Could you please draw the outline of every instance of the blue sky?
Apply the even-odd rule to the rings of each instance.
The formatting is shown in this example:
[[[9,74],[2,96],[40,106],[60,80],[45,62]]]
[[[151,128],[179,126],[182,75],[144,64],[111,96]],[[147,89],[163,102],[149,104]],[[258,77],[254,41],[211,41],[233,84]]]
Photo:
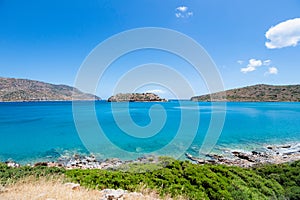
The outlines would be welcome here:
[[[241,1],[235,0],[128,0],[120,0],[60,1],[56,0],[32,1],[0,0],[0,76],[5,77],[25,78],[43,81],[52,83],[73,85],[77,73],[86,56],[101,42],[115,34],[134,28],[151,27],[160,27],[176,30],[192,38],[202,45],[214,61],[221,75],[226,89],[261,83],[272,84],[299,84],[300,64],[300,11],[300,0],[277,1],[271,0],[245,0]],[[192,83],[197,81],[187,64],[168,54],[156,51],[145,51],[121,59],[112,66],[111,72],[104,78],[103,87],[97,94],[104,98],[112,94],[111,86],[123,72],[139,64],[153,62],[157,62],[170,65],[186,76]],[[195,93],[199,94],[207,92],[205,85],[196,83]],[[159,90],[163,89],[156,86],[152,86],[146,89]],[[117,70],[122,65],[126,66],[126,70]],[[189,98],[184,95],[180,98]]]

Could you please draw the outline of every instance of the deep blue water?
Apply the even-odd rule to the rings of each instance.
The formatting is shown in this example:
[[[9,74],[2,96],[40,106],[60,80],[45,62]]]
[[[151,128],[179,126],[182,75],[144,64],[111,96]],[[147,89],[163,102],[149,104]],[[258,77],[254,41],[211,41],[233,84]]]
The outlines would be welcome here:
[[[71,155],[75,153],[88,153],[89,150],[101,158],[116,157],[123,159],[129,159],[145,154],[160,154],[178,157],[187,151],[197,156],[206,136],[212,115],[211,103],[199,103],[187,101],[174,101],[163,103],[143,103],[139,102],[125,103],[109,103],[102,101],[94,103],[98,124],[92,123],[92,110],[88,102],[77,103],[77,109],[80,116],[77,120],[77,130],[75,124],[72,109],[72,102],[34,102],[12,103],[0,103],[0,161],[11,159],[22,163],[35,162],[41,160],[54,160],[63,155]],[[228,149],[239,149],[250,150],[268,144],[295,143],[300,142],[300,103],[235,103],[231,102],[226,104],[226,112],[225,123],[219,138],[216,138],[217,144],[212,151],[217,151]],[[216,105],[215,113],[224,114],[222,108]],[[127,116],[128,111],[133,123],[139,127],[133,127],[130,120]],[[99,133],[99,127],[103,129]],[[114,106],[113,112],[111,106]]]

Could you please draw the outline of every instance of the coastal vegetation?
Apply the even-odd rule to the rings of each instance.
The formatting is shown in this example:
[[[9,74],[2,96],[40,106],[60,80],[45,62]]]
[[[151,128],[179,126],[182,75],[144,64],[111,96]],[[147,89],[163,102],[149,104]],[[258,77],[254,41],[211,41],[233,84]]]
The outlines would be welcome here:
[[[66,85],[58,85],[46,83],[38,81],[30,80],[26,79],[4,78],[0,78],[0,102],[23,101],[60,101],[83,100],[100,100],[100,98],[94,95],[90,94],[84,93],[77,89]]]
[[[214,93],[210,95],[209,94],[200,96],[196,96],[191,98],[192,101],[212,101],[211,96],[213,97],[213,101],[219,101],[242,102],[300,102],[300,85],[295,85],[277,86],[271,85],[259,84],[257,85],[240,88],[228,90],[224,92]]]
[[[51,168],[42,166],[34,167],[23,166],[18,168],[13,168],[9,167],[5,164],[0,164],[0,175],[1,185],[5,186],[29,176],[39,179],[43,177],[63,177],[65,181],[71,181],[87,188],[100,190],[106,188],[119,189],[117,188],[125,189],[129,191],[136,191],[143,187],[147,187],[156,191],[162,196],[171,195],[171,197],[184,197],[187,199],[280,199],[289,199],[293,200],[300,199],[300,161],[282,164],[271,164],[248,168],[244,168],[233,166],[204,164],[206,165],[199,165],[193,164],[187,161],[180,161],[167,159],[164,166],[152,169],[144,164],[136,165],[132,168],[127,170],[122,169],[112,170],[88,169],[78,169],[66,170],[62,168]]]

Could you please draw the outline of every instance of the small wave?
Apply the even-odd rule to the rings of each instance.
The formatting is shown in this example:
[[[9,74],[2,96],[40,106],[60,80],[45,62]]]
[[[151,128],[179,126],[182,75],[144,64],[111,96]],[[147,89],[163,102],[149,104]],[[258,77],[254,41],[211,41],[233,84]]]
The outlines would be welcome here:
[[[1,119],[0,124],[21,124],[30,123],[42,120],[44,118],[33,118],[29,119],[18,119],[6,120],[2,120]]]

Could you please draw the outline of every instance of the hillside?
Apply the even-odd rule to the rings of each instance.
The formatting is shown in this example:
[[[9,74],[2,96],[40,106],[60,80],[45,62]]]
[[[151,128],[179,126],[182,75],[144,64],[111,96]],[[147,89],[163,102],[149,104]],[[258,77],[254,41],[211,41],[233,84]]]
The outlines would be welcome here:
[[[130,165],[127,169],[102,170],[104,169],[73,169],[67,170],[63,168],[56,168],[43,166],[29,167],[31,166],[9,167],[5,163],[0,163],[0,199],[104,199],[119,199],[108,196],[101,198],[100,190],[105,189],[121,189],[130,192],[156,191],[164,199],[171,199],[165,197],[170,197],[176,199],[191,199],[216,200],[220,199],[239,200],[252,200],[281,199],[300,200],[300,163],[299,161],[277,165],[272,164],[259,166],[250,168],[243,168],[231,166],[206,164],[202,165],[193,164],[187,161],[173,161],[169,158],[161,158],[161,166],[151,164]],[[140,195],[140,198],[134,197],[121,199],[149,199]],[[66,185],[75,185],[73,191]]]
[[[250,86],[241,88],[233,89],[225,91],[226,93],[226,101],[245,102],[300,102],[300,85],[275,86],[271,85],[260,84],[258,85]],[[200,96],[196,96],[191,98],[192,101],[211,101],[210,95],[204,95]],[[211,95],[213,95],[217,100],[224,101],[224,96],[220,93],[215,93]],[[217,98],[221,96],[223,98]]]
[[[58,85],[46,83],[38,81],[24,79],[6,78],[0,78],[0,102],[23,101],[59,101],[82,100],[100,100],[100,98],[94,95],[84,93],[73,87],[65,85]]]
[[[127,93],[123,94],[121,93],[114,96],[111,96],[108,100],[108,102],[137,102],[152,102],[150,101],[159,102],[165,102],[168,100],[160,98],[158,95],[151,93]]]

